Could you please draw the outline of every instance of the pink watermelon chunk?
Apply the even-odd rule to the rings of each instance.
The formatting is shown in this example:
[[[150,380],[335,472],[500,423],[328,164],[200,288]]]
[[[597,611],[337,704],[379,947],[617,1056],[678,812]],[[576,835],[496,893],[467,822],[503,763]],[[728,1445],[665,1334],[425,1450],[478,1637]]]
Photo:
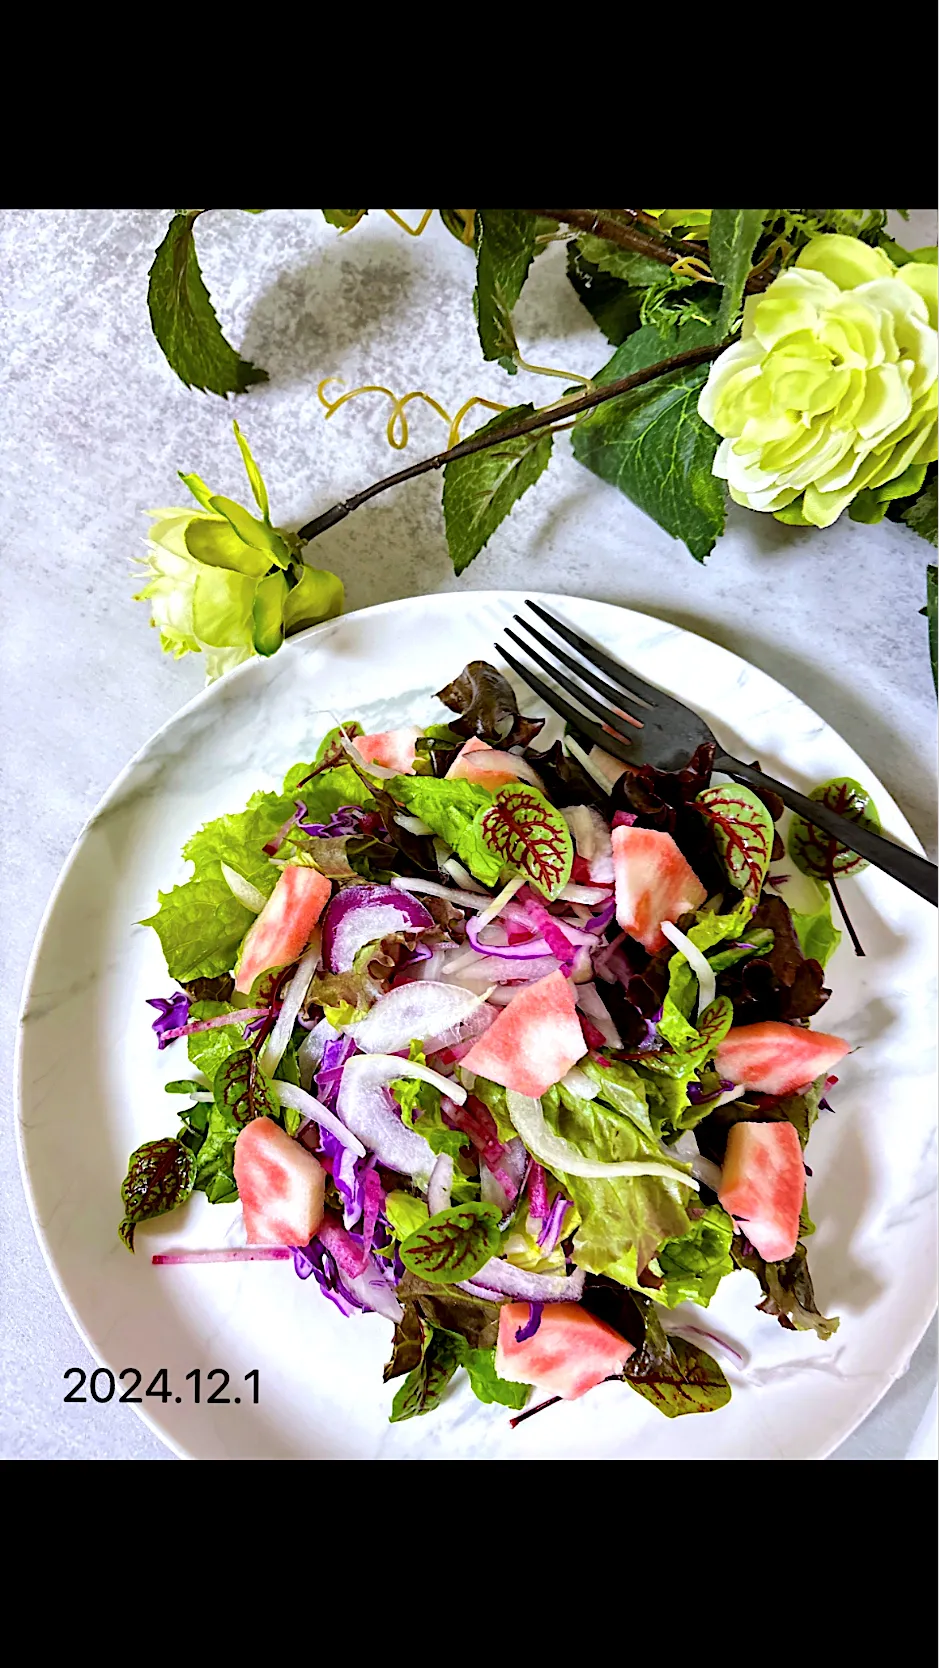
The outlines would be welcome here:
[[[330,896],[331,884],[318,870],[309,867],[288,864],[282,871],[271,895],[243,940],[234,988],[243,993],[249,992],[259,975],[271,969],[289,965],[299,957],[306,947],[323,908]]]
[[[766,1021],[756,1024],[732,1027],[715,1052],[715,1066],[720,1075],[745,1088],[773,1095],[786,1095],[801,1089],[831,1069],[848,1052],[849,1043],[836,1036],[777,1021]]]
[[[527,1324],[531,1307],[526,1303],[508,1303],[501,1306],[495,1362],[497,1375],[509,1381],[536,1384],[566,1399],[577,1399],[609,1376],[620,1373],[635,1348],[609,1326],[575,1303],[544,1304],[539,1326],[532,1336],[519,1343],[515,1334]]]
[[[416,727],[405,727],[355,738],[354,744],[366,763],[375,763],[403,774],[413,774],[417,740],[423,732]]]
[[[576,1010],[575,986],[558,970],[521,989],[464,1057],[463,1068],[530,1098],[539,1098],[549,1087],[558,1082],[587,1050]]]
[[[251,1120],[240,1132],[235,1143],[234,1174],[243,1208],[248,1244],[306,1246],[323,1221],[325,1173],[317,1159],[268,1117]]]
[[[494,791],[500,787],[519,780],[527,781],[538,788],[542,787],[541,779],[527,761],[510,753],[494,749],[478,738],[472,737],[464,745],[446,773],[449,779],[463,779],[480,784]]]
[[[792,1256],[798,1239],[800,1214],[805,1190],[805,1175],[801,1145],[795,1128],[787,1121],[768,1123],[741,1122],[733,1125],[729,1131],[718,1198],[726,1211],[739,1221],[743,1233],[766,1262],[778,1262]]]
[[[699,908],[706,900],[706,891],[669,833],[622,825],[612,830],[613,859],[615,880],[616,918],[621,928],[654,955],[669,943],[659,926],[662,921],[676,922],[681,915]]]

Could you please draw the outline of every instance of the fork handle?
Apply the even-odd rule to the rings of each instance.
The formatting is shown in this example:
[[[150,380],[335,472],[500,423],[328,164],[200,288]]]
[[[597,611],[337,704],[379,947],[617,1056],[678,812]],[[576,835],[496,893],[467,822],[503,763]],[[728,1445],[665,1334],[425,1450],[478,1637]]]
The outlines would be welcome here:
[[[855,823],[755,768],[719,752],[714,761],[714,768],[758,789],[769,789],[776,793],[788,808],[837,839],[848,848],[935,906],[939,901],[939,872],[933,863],[883,836]]]

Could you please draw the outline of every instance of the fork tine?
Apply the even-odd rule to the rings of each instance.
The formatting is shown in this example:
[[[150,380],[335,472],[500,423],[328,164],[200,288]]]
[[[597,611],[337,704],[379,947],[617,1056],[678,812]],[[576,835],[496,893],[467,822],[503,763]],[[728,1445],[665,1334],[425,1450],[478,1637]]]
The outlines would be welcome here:
[[[555,632],[562,637],[590,662],[607,673],[610,678],[622,688],[628,690],[652,706],[663,705],[682,709],[680,704],[657,687],[646,682],[590,643],[531,599],[526,599],[526,605]]]
[[[595,744],[625,763],[636,763],[635,757],[630,754],[627,744],[612,736],[572,706],[563,698],[541,681],[539,677],[519,661],[506,648],[499,648],[503,658],[531,689],[535,691],[549,708],[564,718],[571,727],[588,738]]]
[[[636,722],[622,719],[554,665],[508,627],[505,634],[533,660],[548,673],[550,677],[606,725],[610,726],[625,739],[631,739],[630,731],[642,727]],[[612,692],[616,700],[620,699],[618,692]]]
[[[571,669],[580,679],[605,696],[607,701],[633,725],[641,725],[642,720],[622,711],[623,701],[637,702],[647,710],[651,710],[647,702],[642,702],[639,697],[615,687],[602,678],[591,668],[576,660],[562,648],[548,638],[520,615],[515,615],[514,620],[532,637],[553,655]],[[525,641],[520,644],[541,666],[546,664]],[[554,674],[554,667],[549,665],[545,668]]]

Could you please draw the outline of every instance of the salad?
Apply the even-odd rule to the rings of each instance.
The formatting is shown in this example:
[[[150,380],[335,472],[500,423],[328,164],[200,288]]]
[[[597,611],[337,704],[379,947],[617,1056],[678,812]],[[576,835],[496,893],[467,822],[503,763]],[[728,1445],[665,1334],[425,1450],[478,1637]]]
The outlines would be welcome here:
[[[357,721],[343,722],[271,792],[199,829],[183,849],[194,873],[161,897],[152,918],[175,990],[151,1001],[157,1045],[187,1050],[189,1067],[165,1088],[181,1105],[176,1133],[144,1143],[129,1158],[119,1235],[132,1251],[138,1224],[183,1206],[193,1192],[242,1207],[243,1232],[211,1247],[154,1256],[159,1265],[280,1259],[355,1325],[371,1311],[395,1325],[385,1379],[400,1380],[389,1409],[393,1422],[432,1411],[462,1369],[477,1397],[521,1416],[615,1378],[669,1417],[720,1409],[732,1394],[719,1361],[735,1354],[705,1313],[721,1281],[742,1268],[758,1277],[766,1315],[828,1340],[838,1323],[818,1311],[807,1263],[806,1142],[848,1043],[808,1025],[827,999],[823,966],[838,941],[824,884],[810,913],[791,911],[770,865],[783,854],[776,799],[711,779],[713,749],[702,747],[682,772],[630,769],[571,737],[538,747],[543,721],[520,715],[513,688],[495,668],[478,660],[439,693],[449,721],[366,736]],[[534,1385],[542,1400],[522,1414]]]

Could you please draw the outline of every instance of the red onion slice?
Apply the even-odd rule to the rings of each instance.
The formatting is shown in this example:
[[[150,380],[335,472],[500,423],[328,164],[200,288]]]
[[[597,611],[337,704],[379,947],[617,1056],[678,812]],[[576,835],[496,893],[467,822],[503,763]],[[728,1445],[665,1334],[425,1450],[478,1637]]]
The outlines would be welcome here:
[[[581,1298],[585,1282],[585,1270],[576,1268],[570,1276],[530,1273],[503,1259],[492,1258],[473,1277],[472,1282],[461,1282],[461,1289],[493,1299],[506,1298],[519,1301],[538,1302],[577,1302]]]
[[[324,915],[322,949],[324,964],[332,972],[350,971],[359,950],[393,933],[419,932],[433,928],[435,923],[426,909],[406,892],[391,886],[364,883],[347,887],[333,897]]]

